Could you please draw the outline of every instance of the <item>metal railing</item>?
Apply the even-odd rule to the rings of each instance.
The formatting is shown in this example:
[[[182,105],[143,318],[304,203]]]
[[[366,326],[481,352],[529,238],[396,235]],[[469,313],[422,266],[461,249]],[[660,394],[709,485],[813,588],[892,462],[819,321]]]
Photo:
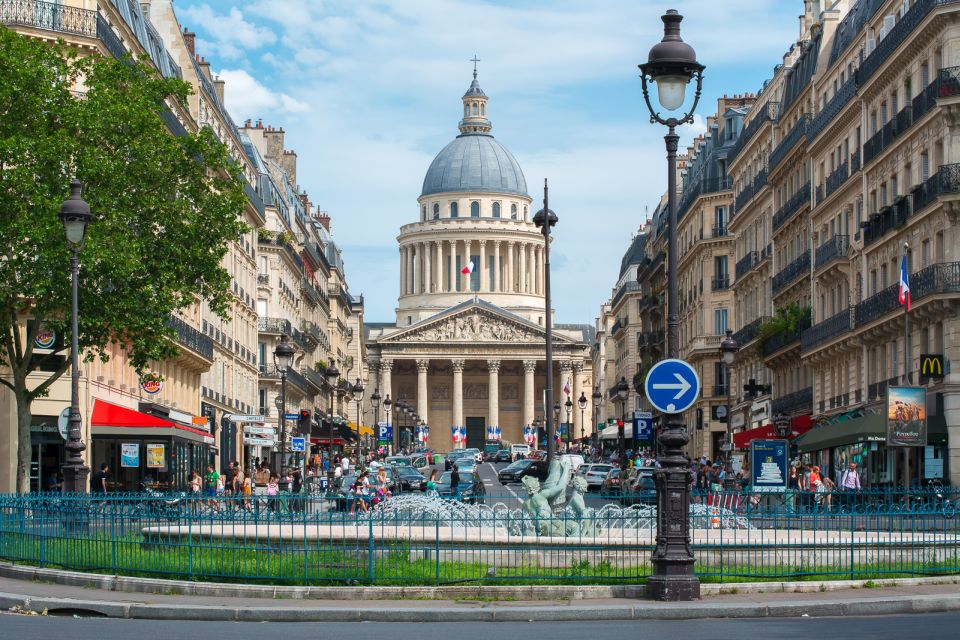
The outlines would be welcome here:
[[[755,319],[734,333],[733,336],[739,347],[742,348],[747,345],[758,337],[760,328],[763,323],[771,318],[768,316],[762,316]]]
[[[94,37],[98,36],[97,25],[97,12],[56,3],[36,0],[0,0],[0,23],[9,26],[25,26],[62,33]]]
[[[269,274],[262,274],[262,273],[257,275],[258,284],[269,285],[270,279]]]
[[[771,285],[772,291],[775,294],[786,288],[802,275],[809,273],[810,265],[810,251],[806,250],[798,257],[774,275]]]
[[[811,321],[809,315],[803,317],[797,322],[797,326],[795,330],[785,330],[775,334],[765,339],[762,343],[762,352],[765,357],[769,356],[795,344],[799,344],[803,331],[811,327]]]
[[[730,280],[729,276],[723,276],[719,277],[713,277],[711,281],[712,290],[715,291],[725,290],[729,288],[730,284]]]
[[[854,308],[851,307],[842,311],[827,319],[814,325],[802,332],[801,337],[801,350],[806,351],[852,331],[854,324]]]
[[[731,220],[737,211],[738,212],[744,208],[747,204],[767,183],[768,172],[765,166],[757,174],[749,185],[745,186],[743,190],[737,195],[731,214]]]
[[[808,144],[812,142],[816,137],[820,135],[833,119],[840,114],[856,95],[857,91],[856,76],[851,76],[837,91],[824,107],[811,121],[806,133]]]
[[[717,398],[725,398],[728,393],[728,385],[713,385],[712,390],[712,397]]]
[[[292,335],[292,326],[289,320],[281,318],[269,317],[262,317],[258,319],[258,333],[284,334],[290,336]]]
[[[766,102],[760,109],[743,130],[728,155],[728,162],[732,162],[761,128],[765,124],[776,118],[779,104],[775,102]]]
[[[739,279],[746,275],[754,265],[759,264],[759,255],[757,251],[749,251],[739,260],[738,260],[735,266],[735,278]]]
[[[258,213],[261,218],[266,218],[265,205],[259,194],[249,182],[244,179],[243,182],[245,193],[247,198],[250,203]]]
[[[943,194],[953,194],[960,193],[960,163],[943,165],[923,183],[915,188],[909,195],[901,196],[892,204],[873,214],[863,225],[863,241],[865,247],[882,238],[888,231],[902,227],[910,217],[936,200]]]
[[[711,237],[715,238],[728,237],[728,230],[726,225],[714,225],[712,228],[712,235]]]
[[[176,340],[180,345],[188,348],[207,360],[212,361],[214,351],[213,340],[198,330],[188,324],[180,318],[176,316],[171,316],[165,324],[176,333]]]
[[[813,408],[813,387],[806,388],[771,400],[771,412],[775,415],[780,413],[787,414],[791,414],[804,411],[811,412]]]
[[[642,288],[640,282],[636,281],[628,281],[619,287],[612,299],[611,308],[615,309],[624,296],[628,293],[641,291]]]
[[[800,140],[805,137],[809,121],[809,114],[803,114],[794,125],[791,129],[776,146],[770,155],[768,163],[768,167],[771,171],[779,165],[789,154]]]
[[[834,192],[842,186],[849,177],[850,174],[848,161],[844,161],[827,177],[825,185],[825,198],[830,196]]]
[[[960,293],[960,262],[948,262],[931,265],[916,272],[910,276],[911,296],[911,301],[915,303],[930,294],[937,294]],[[899,285],[895,284],[886,288],[856,305],[855,320],[858,327],[865,325],[889,313],[901,308],[899,300]]]
[[[803,207],[803,205],[809,203],[811,190],[811,186],[808,180],[780,207],[773,217],[772,228],[775,232],[788,221]]]
[[[301,367],[300,372],[310,385],[317,391],[323,391],[327,385],[326,377],[322,373],[311,367]]]
[[[849,235],[838,234],[822,243],[816,250],[815,261],[815,269],[819,269],[834,259],[841,259],[846,258],[850,246]]]
[[[293,384],[306,394],[310,393],[311,389],[305,377],[295,369],[291,367],[286,370],[285,374],[287,382]],[[275,364],[259,364],[259,375],[260,379],[281,380],[281,373]]]
[[[393,510],[406,498],[404,494],[383,499],[364,513],[354,513],[358,499],[345,490],[292,494],[285,490],[272,498],[258,493],[247,498],[119,493],[79,496],[50,493],[0,496],[0,558],[12,563],[87,572],[200,581],[306,585],[407,585],[485,583],[522,584],[636,584],[651,576],[650,557],[655,547],[654,492],[642,486],[588,497],[588,501],[616,506],[578,518],[569,511],[532,518],[519,509],[519,501],[507,492],[469,497],[469,501],[505,506],[486,510],[481,522],[478,507],[450,503],[449,498],[432,497],[433,510]],[[694,572],[704,579],[863,579],[890,576],[954,575],[960,571],[958,493],[948,488],[888,489],[880,487],[851,492],[693,492],[690,510]]]

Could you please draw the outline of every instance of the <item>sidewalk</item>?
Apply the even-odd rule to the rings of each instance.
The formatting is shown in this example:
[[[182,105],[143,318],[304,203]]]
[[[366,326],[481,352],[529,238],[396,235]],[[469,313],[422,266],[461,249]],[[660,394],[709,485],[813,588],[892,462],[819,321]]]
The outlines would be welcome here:
[[[894,586],[836,589],[837,584],[823,583],[828,592],[820,591],[820,583],[753,583],[705,586],[703,600],[691,603],[662,603],[634,598],[576,596],[577,588],[569,588],[565,598],[550,600],[509,599],[505,587],[496,589],[503,599],[476,598],[370,600],[368,588],[340,587],[336,591],[340,599],[295,598],[277,591],[278,598],[218,595],[176,595],[161,593],[132,593],[0,576],[0,608],[7,610],[14,607],[41,612],[46,609],[123,618],[234,621],[356,621],[399,622],[515,621],[735,618],[870,615],[960,611],[960,578],[916,579]],[[815,589],[809,592],[783,591],[798,585]],[[160,589],[167,581],[149,581]],[[54,579],[57,572],[44,572],[40,574]],[[517,587],[517,593],[531,592],[525,587]]]

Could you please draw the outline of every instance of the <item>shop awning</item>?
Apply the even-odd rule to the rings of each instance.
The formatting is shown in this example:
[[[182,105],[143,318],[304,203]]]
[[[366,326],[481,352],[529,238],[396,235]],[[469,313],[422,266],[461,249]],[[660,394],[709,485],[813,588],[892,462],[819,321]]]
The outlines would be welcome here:
[[[777,439],[776,430],[772,424],[768,424],[750,430],[734,434],[734,444],[737,449],[745,449],[749,448],[752,441],[757,439],[764,440]],[[787,439],[794,439],[808,432],[813,427],[813,423],[809,415],[794,417],[791,422],[791,433]]]
[[[351,422],[347,425],[352,431],[357,432],[362,436],[373,436],[374,432],[372,427],[365,425],[359,425],[359,430],[356,424]]]
[[[863,442],[886,442],[886,420],[884,414],[869,414],[830,424],[821,425],[811,430],[796,442],[799,452],[803,453],[816,451]],[[946,424],[944,416],[929,416],[927,426],[929,443],[938,443],[946,441]]]
[[[95,399],[90,425],[95,429],[94,433],[101,435],[114,435],[131,433],[135,430],[146,430],[143,435],[167,435],[181,437],[211,445],[214,441],[211,434],[199,429],[98,399]]]

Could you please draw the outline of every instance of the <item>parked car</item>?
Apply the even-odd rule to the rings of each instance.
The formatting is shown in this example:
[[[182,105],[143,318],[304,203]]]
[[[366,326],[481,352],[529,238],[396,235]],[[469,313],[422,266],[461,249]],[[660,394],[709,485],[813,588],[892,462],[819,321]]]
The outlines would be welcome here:
[[[391,466],[413,466],[410,457],[406,456],[389,456],[384,459],[384,463]]]
[[[587,483],[588,490],[599,490],[607,474],[614,468],[612,465],[601,463],[595,463],[591,464],[584,464],[578,470],[578,474],[584,477]]]
[[[600,493],[604,496],[619,496],[619,484],[620,468],[614,467],[607,473],[600,486]]]
[[[444,469],[448,471],[452,468],[453,464],[458,462],[465,458],[473,458],[471,454],[462,450],[455,450],[447,454],[444,461]]]
[[[549,471],[546,461],[523,459],[512,463],[498,472],[498,478],[501,484],[505,485],[511,482],[520,482],[523,477],[528,475],[532,475],[536,477],[542,482],[547,478]]]
[[[571,471],[576,472],[585,462],[584,457],[579,454],[564,454],[560,456],[561,462],[565,462],[569,463]]]
[[[657,504],[657,499],[655,485],[652,474],[644,473],[638,473],[630,480],[630,484],[625,486],[620,499],[621,504],[626,505],[640,504],[653,505]]]
[[[419,490],[421,486],[426,480],[425,476],[411,466],[407,465],[398,465],[395,468],[399,484],[404,491],[414,491]]]
[[[472,472],[476,470],[477,464],[474,458],[470,456],[463,456],[455,460],[455,465],[456,463],[458,469],[461,473],[466,472]]]
[[[511,462],[512,458],[510,450],[506,449],[500,449],[494,454],[493,459],[493,463],[504,462]]]
[[[477,464],[481,464],[483,461],[483,453],[477,448],[468,448],[461,450],[464,455],[471,455]]]
[[[459,487],[462,502],[473,504],[483,504],[485,501],[485,486],[477,473],[469,472],[465,473],[461,471],[460,475]],[[441,498],[450,499],[454,498],[451,486],[451,472],[444,472],[441,476],[437,485],[437,491]]]

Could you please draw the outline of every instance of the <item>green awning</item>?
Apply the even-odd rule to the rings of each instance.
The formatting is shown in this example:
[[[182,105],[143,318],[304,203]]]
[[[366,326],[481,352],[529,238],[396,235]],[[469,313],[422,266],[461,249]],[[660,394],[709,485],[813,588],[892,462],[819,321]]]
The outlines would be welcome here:
[[[886,423],[885,416],[881,414],[866,415],[836,423],[817,426],[798,438],[795,442],[800,454],[863,442],[886,442]],[[928,443],[933,444],[946,442],[946,424],[944,416],[929,416],[928,421]]]

